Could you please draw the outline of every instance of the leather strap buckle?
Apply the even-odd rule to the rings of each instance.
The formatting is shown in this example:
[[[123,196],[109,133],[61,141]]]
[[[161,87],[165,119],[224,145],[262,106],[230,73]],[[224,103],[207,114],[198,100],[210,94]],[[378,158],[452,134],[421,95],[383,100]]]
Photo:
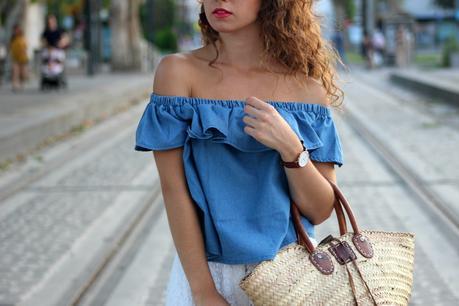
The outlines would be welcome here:
[[[346,241],[341,241],[337,243],[332,245],[329,249],[330,252],[336,259],[341,265],[345,264],[354,260],[357,258],[354,252]]]

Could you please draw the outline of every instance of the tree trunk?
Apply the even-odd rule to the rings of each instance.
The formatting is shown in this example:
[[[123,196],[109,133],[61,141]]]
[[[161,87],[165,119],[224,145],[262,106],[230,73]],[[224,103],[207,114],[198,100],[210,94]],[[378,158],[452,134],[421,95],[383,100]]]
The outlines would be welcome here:
[[[140,0],[132,0],[128,1],[122,0],[111,0],[111,6],[110,23],[111,27],[112,39],[111,43],[112,49],[112,55],[111,60],[112,66],[112,70],[117,71],[141,70],[141,34],[139,17],[139,13]]]
[[[341,31],[344,29],[344,23],[345,17],[346,19],[345,12],[344,1],[340,0],[333,0],[333,5],[335,12],[335,28],[336,30]]]

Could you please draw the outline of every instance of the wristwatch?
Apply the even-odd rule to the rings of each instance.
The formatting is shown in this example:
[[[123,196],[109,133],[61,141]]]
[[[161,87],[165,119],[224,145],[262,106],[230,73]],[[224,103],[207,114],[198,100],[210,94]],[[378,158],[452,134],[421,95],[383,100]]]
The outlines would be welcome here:
[[[306,149],[304,145],[303,140],[300,140],[303,147],[303,151],[299,154],[296,160],[289,162],[283,161],[281,158],[281,165],[282,165],[288,168],[298,168],[306,166],[309,160],[309,153],[307,149]]]

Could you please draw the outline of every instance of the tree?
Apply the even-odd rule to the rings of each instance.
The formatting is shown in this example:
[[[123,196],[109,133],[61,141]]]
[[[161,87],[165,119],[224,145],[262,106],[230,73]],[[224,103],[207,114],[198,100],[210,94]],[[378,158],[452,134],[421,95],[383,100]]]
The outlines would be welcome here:
[[[342,30],[345,19],[346,20],[353,20],[355,16],[355,8],[356,10],[355,4],[353,0],[344,0],[346,1],[338,0],[333,0],[333,5],[335,10],[337,27]]]
[[[154,0],[153,21],[153,25],[154,29],[157,29],[171,27],[175,24],[175,12],[176,8],[175,1],[171,0]]]
[[[112,37],[112,54],[111,58],[112,62],[112,69],[116,71],[139,70],[141,67],[141,34],[139,18],[139,9],[141,0],[132,0],[128,1],[124,0],[111,0],[110,13],[110,22]]]

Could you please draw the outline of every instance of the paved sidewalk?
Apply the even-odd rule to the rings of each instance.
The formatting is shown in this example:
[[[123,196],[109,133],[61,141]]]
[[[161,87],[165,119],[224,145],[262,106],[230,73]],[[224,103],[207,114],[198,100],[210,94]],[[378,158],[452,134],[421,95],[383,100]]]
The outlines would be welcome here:
[[[382,161],[353,130],[341,113],[335,111],[334,116],[342,141],[346,164],[341,168],[336,168],[338,184],[351,205],[361,229],[391,231],[414,232],[416,241],[414,281],[410,305],[416,306],[431,305],[441,306],[458,305],[459,297],[456,289],[459,283],[458,274],[459,259],[456,248],[449,239],[441,234],[437,224],[431,222],[431,214],[420,205],[418,201]],[[143,264],[147,267],[153,266],[161,267],[162,279],[155,273],[149,284],[140,278],[134,283],[116,288],[112,296],[142,296],[145,302],[137,304],[148,306],[164,305],[166,287],[175,251],[168,226],[156,226],[150,235],[158,237],[167,237],[160,248],[139,253],[139,257],[151,259]],[[368,115],[370,119],[364,122],[372,121],[379,125],[379,130],[384,130],[384,120],[401,110],[392,110],[393,105],[388,103],[387,108],[380,107],[374,112],[367,111],[376,106],[370,101],[375,97],[367,95],[367,91],[358,94],[360,86],[354,86],[345,90],[353,98],[348,98],[348,103],[354,105],[353,111],[357,105],[367,104],[367,107],[361,109],[360,116]],[[331,218],[316,227],[316,236],[319,241],[330,234],[337,236],[339,232],[335,214]],[[410,131],[409,124],[400,126],[401,142]],[[416,117],[407,116],[405,120],[416,126]],[[404,155],[412,153],[409,148],[400,148],[399,152]],[[125,269],[130,272],[139,270],[134,263]],[[160,216],[162,225],[167,221],[167,216],[165,212]],[[146,288],[150,288],[148,296],[143,295]],[[383,121],[375,120],[378,112]],[[122,304],[108,303],[104,306]],[[127,276],[121,280],[126,284]],[[127,287],[132,291],[126,294]],[[433,173],[427,171],[426,176]],[[447,133],[442,139],[448,138]],[[444,269],[445,265],[452,268]]]
[[[354,75],[345,89],[350,101],[347,106],[353,113],[367,125],[371,132],[375,134],[385,145],[401,159],[405,166],[415,173],[423,183],[427,185],[448,208],[455,217],[459,219],[459,206],[457,202],[459,195],[459,158],[454,154],[459,148],[459,133],[457,128],[439,120],[432,115],[424,112],[420,109],[406,103],[402,103],[380,89],[375,88],[365,83],[364,75]]]
[[[126,112],[111,118],[72,139],[64,141],[42,153],[44,164],[33,167],[47,167],[49,172],[9,197],[0,206],[0,305],[66,305],[107,257],[123,228],[150,201],[155,208],[145,222],[148,232],[139,236],[139,241],[125,247],[132,252],[121,265],[113,267],[114,276],[100,288],[101,296],[107,299],[82,305],[163,305],[165,289],[175,251],[164,205],[159,194],[158,176],[151,153],[140,154],[133,151],[135,127],[145,106],[142,102]],[[345,166],[337,168],[338,183],[352,206],[360,228],[393,231],[407,231],[416,233],[415,269],[413,295],[410,305],[459,305],[459,296],[456,289],[459,283],[457,242],[442,234],[439,223],[433,222],[429,211],[425,209],[379,157],[352,128],[344,115],[336,111],[334,115],[343,144]],[[443,122],[438,121],[413,103],[396,99],[385,91],[353,77],[345,87],[347,106],[380,139],[423,179],[424,184],[438,193],[441,198],[453,208],[457,208],[459,177],[457,171],[459,159],[453,154],[459,147],[459,132]],[[316,237],[320,239],[339,230],[334,217],[317,227]],[[57,167],[52,162],[56,159],[66,160]],[[158,198],[151,200],[151,194],[158,194]],[[0,174],[0,186],[4,179]]]
[[[402,70],[398,69],[391,72],[390,78],[394,83],[402,86],[408,89],[441,101],[454,105],[459,106],[459,69],[446,69],[424,70],[413,68]]]
[[[429,305],[444,306],[455,305],[459,304],[459,296],[456,289],[459,282],[457,275],[459,262],[456,249],[448,238],[441,234],[437,224],[431,222],[431,215],[420,204],[418,199],[411,194],[391,171],[355,132],[341,116],[335,116],[337,125],[343,141],[343,150],[345,154],[345,165],[337,171],[338,184],[351,205],[360,229],[390,231],[411,232],[415,233],[415,263],[412,298],[409,305],[417,306]],[[338,235],[339,231],[335,214],[331,218],[316,228],[316,237],[320,240],[329,234]],[[371,101],[372,97],[367,96],[364,92],[348,100],[349,104],[359,105],[366,103],[368,107],[360,111],[360,116],[367,116],[367,122],[376,120],[372,114],[368,114],[368,110],[375,106]],[[384,109],[378,108],[381,118],[394,113],[390,108]],[[406,126],[400,126],[399,133],[404,135]],[[380,131],[386,125],[379,125]],[[400,147],[400,153],[406,154]],[[444,269],[445,265],[453,268]],[[360,87],[356,86],[356,93]],[[346,92],[352,91],[348,87]]]
[[[410,77],[425,80],[432,83],[437,84],[454,89],[459,90],[459,69],[432,69],[426,70],[428,69],[409,68],[411,69],[396,70],[393,72],[399,72]]]
[[[61,137],[72,131],[88,125],[93,121],[101,119],[128,107],[132,104],[137,103],[146,97],[151,90],[153,73],[124,74],[102,74],[91,77],[76,75],[68,76],[68,90],[45,92],[40,91],[36,80],[32,81],[23,92],[13,93],[7,85],[0,88],[0,164],[19,158],[24,154],[28,154],[39,146],[51,142],[57,137]]]
[[[42,306],[49,305],[60,306],[69,304],[115,248],[121,236],[146,205],[151,205],[151,193],[157,193],[156,182],[157,177],[151,155],[135,153],[133,149],[135,141],[135,127],[145,106],[144,100],[127,111],[114,116],[69,140],[63,141],[41,152],[42,160],[22,171],[25,179],[31,173],[43,170],[43,175],[0,203],[0,305]],[[8,178],[8,173],[1,173],[0,178],[0,187]],[[55,160],[64,160],[56,165]],[[22,178],[12,178],[20,182]],[[28,167],[19,164],[18,168]]]
[[[345,157],[345,166],[337,170],[338,183],[352,207],[361,229],[409,232],[415,233],[416,241],[413,293],[410,305],[458,305],[459,297],[456,289],[459,283],[458,271],[459,263],[457,243],[441,232],[441,224],[436,223],[431,211],[422,206],[420,202],[381,159],[353,129],[342,113],[334,111],[334,117],[342,140]],[[444,124],[431,124],[435,119],[421,112],[415,104],[396,99],[385,92],[347,75],[349,83],[345,86],[346,98],[346,111],[351,111],[360,119],[400,158],[421,177],[424,183],[435,192],[454,209],[458,208],[457,201],[457,192],[459,185],[459,177],[456,170],[459,159],[451,156],[459,147],[459,132]],[[150,237],[165,237],[161,248],[152,249],[146,246],[137,256],[145,260],[126,267],[126,274],[112,294],[119,300],[123,297],[135,296],[144,300],[138,305],[164,305],[165,292],[173,257],[175,253],[169,229],[166,225],[167,216],[164,210],[159,223],[153,228]],[[316,236],[320,240],[330,234],[336,235],[338,231],[337,218],[333,217],[317,227]],[[149,267],[154,266],[162,268],[150,277],[150,282],[145,282],[145,278],[132,279],[128,276],[139,270],[139,266]],[[149,287],[149,295],[144,293]],[[444,266],[453,267],[446,270]],[[109,303],[105,305],[119,305]]]

